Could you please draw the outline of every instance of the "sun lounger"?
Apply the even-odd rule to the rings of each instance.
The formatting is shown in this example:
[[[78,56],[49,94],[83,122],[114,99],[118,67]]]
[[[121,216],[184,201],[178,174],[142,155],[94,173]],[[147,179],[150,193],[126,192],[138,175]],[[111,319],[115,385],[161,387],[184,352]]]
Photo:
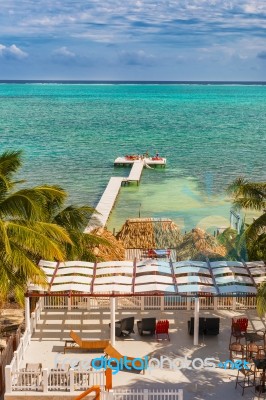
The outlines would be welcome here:
[[[155,334],[156,326],[156,318],[144,318],[140,321],[137,321],[137,323],[138,331],[141,336],[144,335],[153,335]]]
[[[70,336],[72,340],[67,340],[65,343],[64,350],[64,354],[66,350],[78,350],[78,349],[95,351],[101,349],[103,349],[108,346],[109,342],[108,340],[82,340],[79,335],[75,332],[71,330],[70,335]]]
[[[141,362],[138,357],[137,361],[135,357],[132,357],[126,356],[127,363],[128,367],[132,368],[132,370],[136,371],[140,371],[142,370],[144,375],[147,366],[147,360],[143,359],[142,360]],[[116,365],[118,360],[119,363],[121,359],[124,361],[125,357],[124,355],[123,355],[110,344],[104,349],[104,354],[105,352],[106,356],[112,359],[116,359]],[[131,362],[135,359],[134,363]]]

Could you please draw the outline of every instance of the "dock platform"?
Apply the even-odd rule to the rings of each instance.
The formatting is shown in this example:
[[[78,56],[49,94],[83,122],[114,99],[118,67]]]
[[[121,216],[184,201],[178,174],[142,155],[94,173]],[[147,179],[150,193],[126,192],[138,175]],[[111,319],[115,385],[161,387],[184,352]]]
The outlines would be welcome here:
[[[147,165],[154,165],[166,166],[166,158],[160,157],[151,157],[145,158],[147,157],[135,159],[126,157],[119,157],[115,159],[114,164],[116,166],[122,165],[120,166],[130,165],[134,164],[137,161],[142,161]]]

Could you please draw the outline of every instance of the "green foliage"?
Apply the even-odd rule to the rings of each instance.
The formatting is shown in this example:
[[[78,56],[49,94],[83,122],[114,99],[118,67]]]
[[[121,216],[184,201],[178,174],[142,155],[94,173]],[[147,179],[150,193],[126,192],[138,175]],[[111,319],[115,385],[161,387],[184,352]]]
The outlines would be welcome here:
[[[257,311],[259,315],[259,316],[263,316],[265,314],[266,310],[266,281],[259,286],[257,294]]]
[[[250,182],[249,180],[242,178],[237,178],[228,188],[228,193],[232,196],[234,207],[238,209],[242,208],[247,209],[254,209],[262,212],[261,216],[256,219],[253,223],[249,225],[245,224],[245,226],[240,233],[231,244],[235,246],[235,250],[237,255],[245,258],[243,253],[246,248],[246,258],[253,260],[259,260],[266,259],[266,248],[265,244],[266,240],[266,182]],[[229,254],[232,254],[229,245]]]
[[[16,191],[17,182],[12,179],[22,163],[21,151],[13,152],[8,151],[0,155],[0,287],[1,299],[5,299],[8,294],[13,294],[18,301],[22,300],[26,285],[30,281],[37,283],[45,284],[45,277],[42,271],[37,265],[40,259],[55,260],[62,261],[68,259],[77,259],[90,260],[94,259],[92,249],[95,244],[102,243],[106,244],[106,241],[92,235],[83,234],[81,230],[85,225],[93,209],[87,206],[79,207],[70,206],[62,208],[67,197],[67,193],[61,187],[44,185],[31,188],[24,188]]]

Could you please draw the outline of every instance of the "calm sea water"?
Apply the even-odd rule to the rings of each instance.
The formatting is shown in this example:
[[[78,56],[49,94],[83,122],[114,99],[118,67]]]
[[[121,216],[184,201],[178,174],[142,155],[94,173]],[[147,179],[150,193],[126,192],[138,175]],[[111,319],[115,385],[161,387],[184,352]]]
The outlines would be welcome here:
[[[129,169],[112,167],[115,157],[129,153],[159,153],[167,158],[167,167],[144,171],[140,186],[131,186],[122,188],[109,222],[109,227],[118,229],[127,217],[148,216],[173,218],[183,229],[190,229],[197,225],[211,230],[217,227],[228,225],[230,204],[225,194],[225,188],[235,177],[244,176],[257,180],[265,179],[266,121],[266,85],[184,85],[100,84],[96,85],[78,84],[0,84],[0,127],[1,149],[24,149],[24,165],[21,175],[32,185],[41,183],[58,184],[67,189],[72,203],[96,205],[110,177],[116,175],[128,175]]]

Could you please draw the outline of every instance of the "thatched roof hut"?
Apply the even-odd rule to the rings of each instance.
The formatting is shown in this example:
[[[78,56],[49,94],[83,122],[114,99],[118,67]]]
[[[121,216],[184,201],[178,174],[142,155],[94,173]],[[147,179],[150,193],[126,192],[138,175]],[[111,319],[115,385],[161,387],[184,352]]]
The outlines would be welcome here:
[[[126,249],[164,249],[175,248],[180,241],[181,235],[178,227],[171,219],[149,218],[137,218],[133,219],[127,219],[121,230],[116,236],[117,239],[121,241]]]
[[[217,239],[203,230],[199,228],[193,228],[192,231],[185,234],[181,242],[177,248],[177,256],[179,260],[190,259],[194,259],[198,260],[203,259],[205,260],[206,257],[213,258],[218,258],[220,259],[226,256],[227,252],[225,247],[218,243]]]
[[[121,261],[125,260],[125,249],[122,242],[116,239],[112,234],[112,233],[107,230],[103,228],[98,228],[94,230],[93,229],[92,234],[93,234],[107,240],[109,244],[109,245],[100,244],[94,248],[93,252],[99,261],[106,261],[121,260]]]

